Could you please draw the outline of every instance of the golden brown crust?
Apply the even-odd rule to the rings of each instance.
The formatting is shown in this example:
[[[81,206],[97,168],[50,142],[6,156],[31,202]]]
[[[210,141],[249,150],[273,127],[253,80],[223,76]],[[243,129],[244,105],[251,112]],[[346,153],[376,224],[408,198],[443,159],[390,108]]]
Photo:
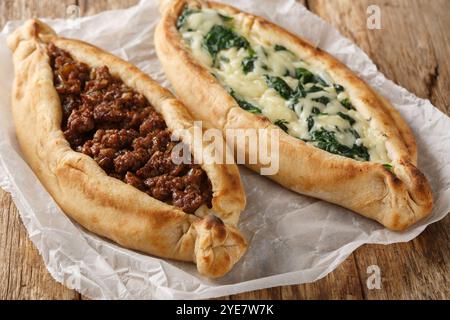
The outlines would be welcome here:
[[[239,216],[245,205],[245,195],[236,165],[202,165],[212,183],[213,191],[212,209],[204,212],[205,218],[187,214],[175,207],[157,200],[121,181],[108,176],[92,158],[71,149],[60,128],[62,114],[60,100],[53,84],[53,75],[45,46],[50,42],[67,51],[77,60],[85,63],[92,67],[106,65],[112,74],[122,79],[126,85],[143,94],[163,117],[170,130],[181,129],[192,130],[193,120],[182,104],[175,99],[170,93],[132,65],[87,43],[58,37],[48,26],[37,20],[30,20],[9,37],[8,44],[14,54],[15,75],[12,103],[17,136],[25,158],[40,180],[64,212],[90,231],[109,238],[126,247],[162,257],[196,262],[201,273],[211,277],[221,276],[230,270],[246,250],[246,241],[236,228]],[[200,151],[181,135],[182,140],[189,145],[195,157]],[[211,219],[221,223],[210,223]],[[209,259],[206,264],[205,257]]]
[[[393,173],[377,163],[359,161],[331,154],[307,144],[284,133],[280,133],[280,171],[269,178],[292,190],[340,205],[375,220],[394,230],[403,230],[419,220],[430,214],[433,202],[431,190],[426,178],[415,166],[417,159],[417,149],[414,137],[410,128],[395,109],[349,69],[335,58],[288,31],[260,17],[245,13],[227,5],[206,1],[173,0],[164,2],[163,14],[155,34],[155,43],[158,55],[167,75],[178,95],[189,109],[194,118],[203,120],[210,126],[225,130],[229,128],[268,128],[274,130],[278,128],[263,118],[240,109],[233,99],[213,76],[195,60],[183,43],[176,27],[176,20],[184,7],[188,2],[191,6],[216,8],[235,15],[235,21],[247,33],[265,40],[269,43],[282,45],[310,64],[326,69],[335,80],[346,88],[356,109],[371,120],[370,125],[387,135],[386,146],[393,165]],[[247,165],[252,169],[259,172],[261,165]],[[248,154],[247,146],[244,151]]]

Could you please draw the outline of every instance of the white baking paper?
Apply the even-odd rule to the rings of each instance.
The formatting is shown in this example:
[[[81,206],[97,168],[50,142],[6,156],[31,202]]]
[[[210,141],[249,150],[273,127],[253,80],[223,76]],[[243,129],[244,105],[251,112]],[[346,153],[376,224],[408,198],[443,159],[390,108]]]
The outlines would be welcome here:
[[[22,23],[15,21],[9,22],[0,34],[0,186],[11,193],[31,239],[38,249],[49,271],[56,280],[91,298],[100,299],[199,299],[226,295],[274,286],[314,282],[332,271],[358,247],[366,243],[386,244],[409,241],[421,233],[426,226],[443,218],[450,210],[450,119],[426,100],[420,99],[388,80],[379,72],[366,54],[326,23],[293,0],[236,0],[227,2],[250,12],[261,15],[308,39],[341,60],[392,102],[414,130],[419,149],[419,166],[429,179],[435,195],[435,207],[431,216],[404,233],[392,232],[376,223],[337,206],[293,193],[242,167],[241,171],[248,199],[248,206],[241,216],[240,228],[250,243],[248,252],[228,275],[218,280],[209,280],[198,275],[193,264],[165,260],[131,251],[87,232],[63,214],[24,161],[16,141],[10,110],[10,92],[13,79],[13,67],[10,53],[6,46],[6,36]],[[154,50],[153,33],[159,17],[156,1],[142,1],[139,5],[125,10],[116,10],[74,20],[45,20],[62,35],[82,39],[101,47],[135,64],[163,84],[167,85]]]

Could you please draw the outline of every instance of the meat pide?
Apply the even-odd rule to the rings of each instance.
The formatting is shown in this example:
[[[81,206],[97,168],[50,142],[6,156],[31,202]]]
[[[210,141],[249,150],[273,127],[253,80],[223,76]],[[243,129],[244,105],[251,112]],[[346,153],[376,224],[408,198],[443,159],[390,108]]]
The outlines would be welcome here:
[[[18,138],[24,157],[49,192],[64,211],[88,230],[113,240],[126,247],[162,257],[195,262],[200,273],[210,277],[223,276],[237,262],[246,250],[246,241],[236,227],[240,213],[245,205],[245,197],[238,170],[234,164],[174,164],[170,153],[177,143],[187,143],[192,158],[209,156],[202,149],[196,150],[188,136],[193,129],[193,121],[183,106],[170,93],[132,65],[89,44],[59,37],[48,26],[37,20],[30,20],[12,34],[7,42],[14,53],[15,79],[13,90],[13,115]]]
[[[298,37],[260,17],[245,13],[226,5],[204,1],[162,1],[162,18],[154,35],[157,52],[167,75],[177,93],[196,119],[201,119],[209,126],[224,130],[236,128],[244,129],[265,128],[269,131],[282,128],[279,144],[279,172],[269,177],[282,185],[297,192],[335,203],[378,221],[390,229],[402,230],[429,214],[432,208],[432,194],[425,176],[416,168],[417,152],[415,140],[411,130],[396,110],[345,66],[333,57]],[[235,144],[237,149],[245,147],[246,156],[255,149]],[[260,171],[262,164],[246,164],[254,170]]]
[[[120,179],[157,199],[171,204],[192,215],[200,206],[204,205],[210,208],[212,195],[211,183],[205,172],[199,165],[185,164],[174,164],[171,157],[172,148],[180,141],[171,141],[171,135],[163,118],[157,113],[144,96],[128,87],[119,79],[112,76],[106,66],[91,69],[84,63],[74,61],[69,54],[50,43],[47,48],[52,68],[55,88],[59,95],[63,110],[62,128],[64,135],[74,150],[91,156],[108,175]]]

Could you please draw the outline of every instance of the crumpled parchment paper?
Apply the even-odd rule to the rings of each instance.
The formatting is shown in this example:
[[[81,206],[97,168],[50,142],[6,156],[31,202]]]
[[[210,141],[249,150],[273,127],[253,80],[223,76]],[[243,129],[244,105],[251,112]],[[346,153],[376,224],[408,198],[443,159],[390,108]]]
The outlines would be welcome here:
[[[102,299],[198,299],[226,295],[274,286],[312,282],[332,271],[358,247],[366,243],[387,244],[408,241],[420,234],[426,226],[445,217],[450,210],[450,119],[427,101],[416,97],[387,79],[382,75],[364,52],[315,15],[293,0],[229,0],[225,1],[247,11],[264,16],[320,46],[345,63],[393,103],[414,130],[419,148],[419,166],[429,179],[435,195],[435,207],[431,216],[403,233],[391,232],[380,225],[337,206],[293,193],[242,167],[241,171],[248,199],[248,206],[241,216],[240,228],[250,243],[248,252],[228,275],[218,280],[210,280],[199,276],[193,264],[164,260],[128,250],[88,232],[64,215],[24,161],[16,140],[10,109],[10,100],[13,71],[11,55],[6,45],[6,36],[22,23],[11,20],[0,34],[0,186],[12,194],[30,238],[38,249],[49,271],[55,279],[91,298]],[[159,18],[157,1],[142,1],[137,6],[124,10],[107,11],[97,15],[73,20],[46,20],[60,35],[86,40],[132,62],[163,84],[168,86],[155,53],[152,35]]]

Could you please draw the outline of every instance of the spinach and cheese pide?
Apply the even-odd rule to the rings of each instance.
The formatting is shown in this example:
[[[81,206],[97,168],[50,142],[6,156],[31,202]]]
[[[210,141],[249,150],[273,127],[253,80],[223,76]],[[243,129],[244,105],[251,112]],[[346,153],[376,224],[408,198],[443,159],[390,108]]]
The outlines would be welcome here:
[[[412,131],[400,114],[392,105],[339,60],[300,37],[261,17],[250,14],[228,5],[211,1],[193,0],[160,0],[161,17],[155,32],[155,48],[166,75],[179,97],[195,119],[203,121],[204,126],[218,129],[225,135],[232,133],[244,136],[245,144],[236,139],[227,139],[227,143],[235,150],[236,159],[246,159],[245,165],[259,174],[268,167],[263,155],[270,154],[274,171],[267,177],[288,189],[342,206],[376,221],[393,230],[403,230],[431,213],[433,201],[427,178],[417,168],[417,147]],[[274,135],[278,137],[277,142],[265,147],[263,141],[269,141]],[[255,133],[259,136],[257,141],[245,138]]]
[[[383,133],[370,128],[370,120],[361,115],[351,103],[351,99],[343,86],[335,82],[327,72],[302,60],[282,45],[265,41],[249,32],[243,31],[235,17],[219,10],[190,8],[186,6],[177,21],[177,27],[183,39],[196,59],[214,75],[244,110],[267,117],[273,123],[290,135],[329,152],[361,161],[379,162],[388,165],[391,161],[387,154]]]

